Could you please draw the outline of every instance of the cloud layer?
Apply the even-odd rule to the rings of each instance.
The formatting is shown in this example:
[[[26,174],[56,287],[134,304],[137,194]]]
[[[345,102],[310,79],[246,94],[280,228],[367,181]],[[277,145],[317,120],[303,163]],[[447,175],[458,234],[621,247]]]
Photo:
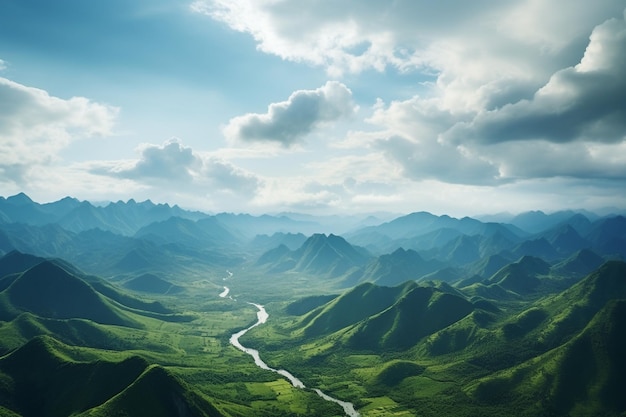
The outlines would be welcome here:
[[[251,113],[231,119],[224,129],[225,136],[231,140],[276,142],[287,147],[301,140],[316,128],[351,115],[355,112],[356,108],[352,100],[352,93],[345,85],[334,81],[329,81],[323,86],[314,90],[300,90],[293,92],[286,101],[269,104],[267,113],[263,114]]]
[[[227,193],[233,193],[248,197],[255,193],[260,184],[260,180],[255,176],[227,162],[215,157],[198,154],[189,147],[184,146],[179,139],[173,138],[160,145],[150,144],[144,144],[139,149],[140,155],[139,159],[132,161],[114,161],[106,163],[96,164],[89,171],[94,174],[110,176],[123,179],[129,179],[141,184],[178,191],[186,191],[201,190],[204,194]]]
[[[64,99],[52,96],[43,90],[23,85],[4,78],[0,77],[0,173],[3,180],[20,184],[24,176],[34,165],[49,164],[56,158],[59,151],[75,140],[97,136],[111,135],[118,112],[118,108],[94,102],[84,97],[75,97]]]

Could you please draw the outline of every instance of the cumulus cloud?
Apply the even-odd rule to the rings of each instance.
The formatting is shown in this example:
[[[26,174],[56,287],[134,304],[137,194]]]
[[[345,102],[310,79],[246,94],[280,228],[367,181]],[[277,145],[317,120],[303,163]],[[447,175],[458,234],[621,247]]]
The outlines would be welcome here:
[[[626,70],[626,20],[610,19],[594,29],[582,60],[575,66],[563,69],[555,73],[544,86],[539,89],[531,99],[518,101],[495,110],[480,112],[471,122],[458,124],[445,135],[447,139],[460,143],[470,140],[488,143],[516,140],[540,139],[553,142],[567,142],[577,140],[596,142],[620,142],[626,139],[626,80],[624,76]]]
[[[172,139],[161,145],[145,144],[140,146],[141,158],[131,167],[125,168],[121,168],[114,172],[121,177],[131,179],[157,179],[169,181],[187,181],[192,179],[193,173],[197,172],[201,164],[200,158],[194,155],[191,148],[183,146],[178,139]]]
[[[418,181],[431,180],[470,185],[504,185],[516,181],[559,177],[625,179],[624,152],[626,125],[626,34],[623,0],[599,0],[590,8],[586,0],[561,1],[475,2],[446,1],[435,4],[419,1],[369,2],[346,0],[338,4],[329,0],[197,0],[191,8],[253,37],[261,50],[288,60],[320,66],[336,76],[368,70],[408,72],[428,75],[433,82],[420,87],[419,94],[409,99],[377,104],[368,120],[378,131],[351,133],[352,139],[342,142],[343,148],[362,149],[367,145],[399,167],[406,178]],[[233,119],[226,130],[227,136],[247,140],[272,140],[288,145],[302,138],[300,134],[280,135],[280,118],[271,109],[264,115],[248,115]],[[289,108],[288,102],[280,103],[281,109]]]
[[[314,90],[300,90],[293,92],[286,101],[269,104],[267,113],[263,114],[251,113],[231,119],[224,129],[225,136],[232,140],[277,142],[284,146],[289,146],[297,142],[318,127],[351,115],[355,112],[356,108],[352,100],[352,93],[345,85],[334,81],[329,81],[323,86]]]
[[[460,53],[465,45],[469,56],[480,52],[480,57],[474,56],[472,62],[486,58],[503,63],[512,56],[511,46],[515,46],[518,54],[525,53],[522,46],[529,45],[551,51],[561,49],[578,36],[586,36],[594,25],[622,9],[624,4],[617,0],[597,0],[592,11],[585,0],[543,2],[535,0],[496,3],[485,0],[466,2],[448,0],[435,3],[422,1],[364,2],[357,0],[345,0],[339,3],[329,0],[197,0],[192,3],[191,9],[225,23],[235,30],[247,33],[254,37],[260,50],[289,60],[323,66],[331,73],[336,75],[346,72],[359,72],[371,68],[381,71],[390,66],[404,71],[427,66],[443,71],[441,58],[446,55],[451,58],[456,48]],[[491,57],[487,57],[484,51],[492,44],[504,46]],[[496,60],[497,54],[506,55],[503,60]]]
[[[90,173],[131,180],[152,186],[165,187],[178,190],[191,190],[206,187],[207,192],[227,192],[245,194],[254,193],[260,184],[260,180],[255,176],[221,159],[211,156],[201,155],[193,151],[190,147],[184,146],[178,138],[172,138],[161,145],[145,144],[139,147],[140,159],[133,161],[114,161],[102,163],[94,163],[89,169]]]
[[[56,157],[57,153],[71,142],[82,138],[111,135],[119,109],[111,106],[94,102],[84,97],[75,97],[64,99],[52,96],[43,90],[23,85],[4,78],[0,77],[0,171],[4,178],[19,184],[32,166],[51,163]]]
[[[391,160],[402,166],[407,177],[418,180],[434,179],[450,183],[491,185],[508,183],[512,181],[556,177],[626,179],[626,157],[624,153],[626,142],[626,81],[622,75],[626,72],[626,22],[623,18],[606,20],[593,29],[582,57],[577,64],[557,70],[527,98],[522,98],[500,106],[485,100],[480,105],[455,107],[448,104],[449,95],[437,85],[437,94],[424,98],[416,96],[409,100],[394,102],[387,106],[378,104],[369,122],[384,128],[379,134],[380,139],[374,142]],[[486,95],[494,99],[494,93],[490,90]],[[494,88],[493,83],[484,88]]]

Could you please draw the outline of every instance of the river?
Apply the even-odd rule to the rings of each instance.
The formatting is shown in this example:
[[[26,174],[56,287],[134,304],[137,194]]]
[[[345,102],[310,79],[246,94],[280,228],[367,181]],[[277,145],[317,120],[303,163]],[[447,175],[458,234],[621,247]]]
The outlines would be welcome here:
[[[239,338],[253,328],[265,323],[269,317],[269,315],[263,306],[255,303],[249,303],[257,308],[257,322],[245,329],[233,334],[229,340],[232,345],[238,349],[252,356],[256,365],[262,369],[271,371],[286,377],[295,388],[306,389],[305,384],[292,374],[284,369],[275,369],[270,367],[261,359],[258,351],[244,346],[239,342]],[[356,410],[352,403],[339,400],[328,395],[318,389],[313,389],[313,391],[326,401],[334,402],[342,407],[346,415],[350,417],[359,417],[360,415]]]

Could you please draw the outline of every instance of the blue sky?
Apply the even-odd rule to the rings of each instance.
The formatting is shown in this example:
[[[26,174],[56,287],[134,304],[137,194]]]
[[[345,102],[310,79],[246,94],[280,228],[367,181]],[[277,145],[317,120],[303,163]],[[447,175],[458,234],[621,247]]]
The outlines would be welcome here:
[[[396,212],[428,211],[456,216],[541,209],[547,211],[569,208],[626,208],[626,25],[622,0],[575,1],[429,1],[227,0],[113,0],[109,2],[6,0],[0,4],[0,188],[4,197],[22,191],[39,201],[52,201],[68,195],[93,201],[147,199],[210,212],[230,211],[256,213],[290,211],[317,213]]]

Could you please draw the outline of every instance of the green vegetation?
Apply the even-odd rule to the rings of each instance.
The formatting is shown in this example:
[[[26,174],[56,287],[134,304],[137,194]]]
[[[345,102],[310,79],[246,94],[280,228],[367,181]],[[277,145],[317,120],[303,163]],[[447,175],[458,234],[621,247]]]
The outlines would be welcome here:
[[[255,221],[264,232],[283,223],[281,218],[256,219],[226,214],[214,217],[187,215],[183,220],[154,215],[156,223],[131,222],[118,202],[106,211],[84,205],[72,232],[42,221],[43,226],[13,223],[1,226],[7,254],[0,258],[0,416],[326,416],[343,416],[342,407],[315,394],[315,387],[337,399],[353,403],[362,417],[385,416],[623,416],[626,411],[626,358],[626,263],[619,260],[625,220],[601,221],[588,226],[586,235],[562,224],[543,236],[516,237],[514,227],[419,213],[355,233],[355,239],[372,248],[403,242],[413,246],[376,256],[336,235],[254,237]],[[269,314],[269,322],[251,329],[240,340],[243,345],[256,349],[271,368],[287,370],[304,382],[306,389],[295,388],[283,376],[257,367],[250,356],[229,344],[230,335],[257,322],[257,308],[249,303],[263,304]],[[38,257],[7,249],[21,245],[39,249]],[[81,230],[80,224],[101,226],[108,230],[125,230],[126,237],[97,229]],[[140,209],[131,204],[139,217],[154,208],[151,203]],[[81,267],[55,257],[61,252]],[[261,246],[250,249],[242,241],[246,239]],[[232,229],[240,221],[245,221],[246,229]],[[409,234],[418,228],[423,235]],[[537,256],[544,249],[549,257]]]

